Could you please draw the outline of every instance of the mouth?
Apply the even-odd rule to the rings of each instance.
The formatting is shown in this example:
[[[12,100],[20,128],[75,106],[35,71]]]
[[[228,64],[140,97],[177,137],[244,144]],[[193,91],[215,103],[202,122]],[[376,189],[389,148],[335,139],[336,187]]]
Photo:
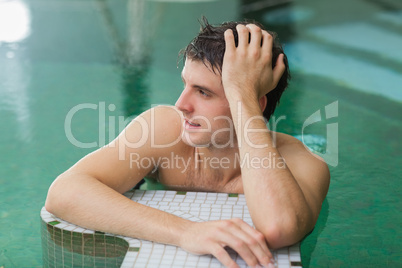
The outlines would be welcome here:
[[[191,128],[201,127],[200,126],[202,125],[195,123],[194,123],[190,121],[187,119],[185,119],[185,125]]]

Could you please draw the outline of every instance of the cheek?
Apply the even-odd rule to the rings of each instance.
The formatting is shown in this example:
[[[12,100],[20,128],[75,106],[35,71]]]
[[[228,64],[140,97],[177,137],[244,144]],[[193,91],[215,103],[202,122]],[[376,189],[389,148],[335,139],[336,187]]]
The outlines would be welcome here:
[[[211,102],[205,103],[200,106],[204,109],[203,110],[202,114],[207,118],[210,120],[211,125],[222,127],[227,127],[228,125],[229,127],[232,122],[232,117],[229,106],[228,102],[224,102],[220,101],[218,102]]]

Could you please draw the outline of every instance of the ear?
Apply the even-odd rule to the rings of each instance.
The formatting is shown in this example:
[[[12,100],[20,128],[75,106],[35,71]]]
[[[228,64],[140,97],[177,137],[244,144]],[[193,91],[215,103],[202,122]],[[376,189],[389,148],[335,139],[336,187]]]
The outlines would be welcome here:
[[[259,100],[259,104],[262,112],[263,111],[264,111],[266,107],[267,103],[267,98],[265,94],[264,96],[262,96]]]

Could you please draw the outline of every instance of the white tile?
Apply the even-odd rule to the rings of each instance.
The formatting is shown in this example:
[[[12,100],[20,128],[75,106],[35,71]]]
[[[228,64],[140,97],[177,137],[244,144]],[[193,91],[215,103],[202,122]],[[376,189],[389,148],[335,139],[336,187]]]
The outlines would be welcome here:
[[[176,191],[136,191],[132,194],[131,199],[137,198],[139,203],[154,207],[168,212],[183,218],[199,222],[205,220],[228,219],[233,217],[240,218],[244,217],[245,222],[252,225],[252,221],[245,203],[244,194],[237,197],[230,197],[225,193],[205,193],[187,192],[186,195],[176,195]],[[141,247],[140,252],[128,252],[123,263],[124,267],[166,267],[224,267],[217,259],[210,255],[202,256],[190,254],[175,246],[159,244],[148,241],[120,236],[116,236],[124,239],[129,243],[130,247]],[[60,220],[61,223],[56,227],[62,226],[65,229],[77,232],[94,233],[94,231],[84,229]],[[292,261],[300,261],[300,257],[299,244],[292,247],[290,257]],[[273,252],[274,257],[281,262],[282,265],[289,265],[289,258],[286,250],[286,254],[279,255],[275,252]],[[232,250],[230,253],[231,258],[237,261],[240,267],[248,267],[242,258]],[[47,217],[49,221],[58,220],[42,208],[41,215],[42,219]],[[125,196],[131,196],[128,192]],[[127,259],[132,263],[126,263]]]
[[[278,259],[277,261],[278,265],[286,265],[290,266],[290,261],[287,259]]]
[[[288,254],[284,254],[280,253],[282,254],[278,254],[278,261],[279,259],[282,260],[289,260],[289,255]]]
[[[289,260],[292,262],[301,262],[301,257],[299,256],[289,256]]]
[[[176,256],[187,256],[188,254],[188,253],[184,251],[185,250],[179,248],[179,249],[176,254]]]
[[[197,263],[196,261],[186,261],[185,264],[186,267],[196,267]]]
[[[166,245],[165,248],[165,252],[169,253],[171,252],[175,253],[177,251],[177,247],[172,245]]]
[[[79,233],[83,233],[85,229],[84,229],[81,227],[76,227],[74,231],[75,232]]]
[[[59,229],[63,229],[69,225],[62,223],[60,223],[54,226]]]
[[[152,258],[153,257],[160,256],[164,253],[164,249],[153,249],[151,253]]]
[[[166,256],[166,253],[163,257],[164,260],[172,262],[174,260],[175,256],[176,255],[171,254],[173,255],[167,254]]]
[[[184,261],[187,257],[188,256],[176,255],[175,260],[176,261]]]
[[[203,255],[201,256],[200,257],[198,263],[205,263],[209,264],[211,262],[211,258],[208,256]]]
[[[47,217],[42,217],[42,220],[46,222],[47,223],[55,220],[54,219],[54,218],[49,216]]]
[[[233,213],[232,216],[234,218],[242,218],[243,214],[242,216],[242,213]]]
[[[200,256],[192,254],[188,254],[187,261],[198,261],[200,257]]]
[[[134,263],[136,258],[136,256],[128,256],[126,255],[124,259],[126,261],[124,262],[130,263]]]
[[[209,263],[197,263],[197,267],[200,268],[205,268],[209,267]]]
[[[163,259],[161,262],[159,267],[170,267],[172,265],[173,261],[174,260],[167,260]]]
[[[68,226],[62,229],[69,231],[72,231],[77,228],[75,225],[72,225]]]

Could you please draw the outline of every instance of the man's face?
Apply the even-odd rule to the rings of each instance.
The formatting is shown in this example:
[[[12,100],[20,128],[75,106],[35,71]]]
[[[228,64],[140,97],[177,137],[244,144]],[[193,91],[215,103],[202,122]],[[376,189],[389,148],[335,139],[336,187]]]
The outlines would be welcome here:
[[[205,147],[210,146],[219,147],[232,146],[235,140],[234,129],[228,102],[226,98],[219,73],[215,74],[212,70],[206,67],[203,62],[186,59],[185,65],[182,71],[182,78],[184,85],[184,89],[181,95],[175,105],[184,114],[184,120],[183,141],[192,146],[200,146]]]

